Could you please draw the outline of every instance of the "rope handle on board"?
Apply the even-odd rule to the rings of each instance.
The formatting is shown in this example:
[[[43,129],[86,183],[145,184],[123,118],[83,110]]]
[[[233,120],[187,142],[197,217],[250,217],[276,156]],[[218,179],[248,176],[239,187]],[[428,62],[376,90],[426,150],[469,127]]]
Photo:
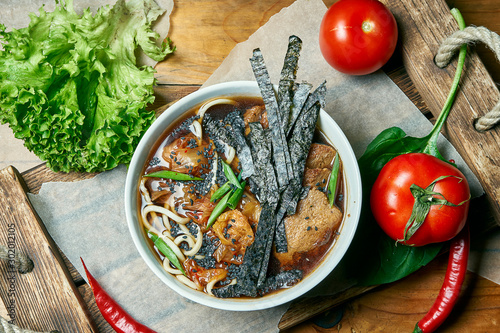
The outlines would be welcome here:
[[[0,245],[0,260],[9,261],[9,265],[10,265],[19,271],[19,273],[24,274],[31,272],[34,268],[34,264],[32,260],[26,255],[22,253],[15,251],[10,251],[5,245]],[[30,330],[21,328],[1,317],[0,318],[0,333],[40,333]],[[59,331],[52,331],[49,333],[56,333]]]
[[[462,30],[456,31],[442,42],[435,57],[435,62],[438,67],[443,68],[449,64],[454,55],[460,48],[464,44],[473,44],[477,42],[481,42],[487,45],[495,54],[498,60],[500,61],[500,36],[496,33],[484,27],[478,27],[470,26]],[[487,114],[477,119],[474,126],[477,131],[487,131],[496,125],[500,120],[500,100]]]

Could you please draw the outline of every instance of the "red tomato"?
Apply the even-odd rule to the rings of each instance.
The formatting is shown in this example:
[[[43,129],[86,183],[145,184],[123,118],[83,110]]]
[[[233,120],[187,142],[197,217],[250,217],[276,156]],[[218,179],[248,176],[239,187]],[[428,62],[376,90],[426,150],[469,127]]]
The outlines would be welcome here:
[[[332,67],[341,72],[353,75],[362,75],[371,73],[379,69],[389,60],[395,49],[398,37],[397,25],[393,15],[383,4],[376,0],[340,0],[330,7],[323,18],[320,28],[319,45],[324,58]]]
[[[389,161],[382,169],[372,188],[370,202],[373,214],[380,227],[393,239],[408,245],[422,246],[428,244],[446,241],[456,236],[465,225],[469,207],[470,192],[468,183],[464,175],[456,168],[450,164],[430,155],[422,153],[411,153],[398,156]],[[403,241],[405,228],[409,220],[416,201],[409,188],[413,184],[425,189],[436,180],[433,191],[442,194],[442,196],[434,194],[432,198],[440,199],[444,198],[456,206],[440,204],[431,205],[428,214],[424,217],[422,225],[416,231],[406,242]],[[451,176],[443,179],[437,180],[440,176]]]

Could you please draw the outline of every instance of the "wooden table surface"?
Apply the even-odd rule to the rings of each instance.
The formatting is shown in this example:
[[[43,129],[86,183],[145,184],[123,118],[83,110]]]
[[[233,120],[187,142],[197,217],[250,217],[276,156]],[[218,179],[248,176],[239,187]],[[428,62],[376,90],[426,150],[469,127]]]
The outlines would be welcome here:
[[[160,107],[198,89],[219,65],[237,43],[244,41],[273,15],[291,4],[294,0],[262,0],[258,1],[238,0],[176,0],[174,10],[171,16],[171,29],[169,35],[178,48],[175,54],[157,66],[159,85],[155,90],[157,98],[153,107]],[[447,263],[447,256],[440,256],[425,268],[398,282],[378,288],[353,299],[334,309],[329,309],[331,305],[325,305],[323,309],[328,311],[318,317],[307,320],[301,324],[283,330],[289,332],[410,332],[415,324],[431,306],[440,288]],[[500,332],[500,286],[477,275],[469,272],[467,278],[463,295],[452,315],[439,332]],[[500,32],[500,0],[448,0],[447,5],[460,9],[467,24],[485,26],[494,31]],[[394,58],[383,69],[424,113],[430,113],[428,108],[409,78],[400,59]],[[85,178],[93,175],[58,174],[49,171],[43,164],[22,174],[29,191],[36,194],[43,183],[55,180],[61,181]],[[89,308],[90,314],[100,332],[113,332],[96,309],[89,287],[70,263],[66,261],[71,277]],[[478,46],[477,51],[494,81],[500,83],[500,66],[492,53],[483,46]],[[335,0],[324,0],[327,6],[334,4]],[[336,317],[343,313],[342,319],[337,323]],[[288,327],[286,322],[279,327]]]

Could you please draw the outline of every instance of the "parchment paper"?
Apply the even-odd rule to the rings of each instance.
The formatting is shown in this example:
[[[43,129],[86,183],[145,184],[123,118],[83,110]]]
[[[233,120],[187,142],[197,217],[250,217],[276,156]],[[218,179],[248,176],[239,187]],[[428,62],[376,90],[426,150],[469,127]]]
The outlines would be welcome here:
[[[189,332],[198,331],[203,327],[208,332],[275,332],[281,315],[288,309],[286,305],[267,310],[250,312],[236,312],[215,310],[191,302],[179,296],[161,283],[143,262],[133,244],[127,228],[123,208],[123,189],[125,180],[126,168],[122,166],[114,170],[102,173],[93,179],[72,183],[54,183],[44,184],[39,195],[30,195],[33,204],[54,239],[73,264],[82,272],[79,258],[83,257],[89,268],[104,287],[118,302],[138,320],[161,332]],[[247,41],[236,46],[220,67],[204,85],[230,80],[253,80],[248,60],[254,47],[261,48],[273,81],[277,83],[289,36],[295,33],[305,42],[299,64],[298,80],[306,80],[316,85],[326,79],[329,87],[326,109],[338,123],[351,142],[357,156],[362,154],[367,144],[382,130],[390,126],[401,126],[409,135],[422,136],[430,131],[431,124],[383,72],[363,77],[349,77],[336,72],[325,63],[319,52],[317,41],[319,25],[326,8],[321,0],[299,0],[274,16]],[[346,281],[341,266],[310,294],[329,294],[343,290],[356,281]],[[444,155],[455,159],[462,168],[465,164],[445,140],[441,140]],[[476,178],[469,174],[472,184]]]

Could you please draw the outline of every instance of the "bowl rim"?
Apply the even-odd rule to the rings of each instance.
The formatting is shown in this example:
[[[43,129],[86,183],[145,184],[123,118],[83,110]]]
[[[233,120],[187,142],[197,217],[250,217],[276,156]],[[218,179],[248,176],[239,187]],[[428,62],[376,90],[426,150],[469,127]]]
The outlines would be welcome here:
[[[256,81],[231,81],[216,84],[202,88],[180,99],[163,112],[148,129],[141,139],[135,150],[127,171],[124,195],[125,213],[128,227],[135,246],[144,261],[157,277],[170,288],[182,296],[197,303],[222,310],[243,311],[249,311],[266,309],[287,303],[303,295],[321,282],[333,271],[345,254],[351,243],[357,228],[361,212],[362,187],[359,169],[355,155],[349,142],[339,126],[327,112],[321,109],[319,119],[319,127],[324,132],[322,124],[331,126],[330,131],[334,131],[336,135],[334,140],[324,133],[338,151],[344,165],[344,180],[347,187],[347,196],[346,208],[341,226],[342,231],[332,247],[334,251],[329,251],[318,266],[296,285],[262,297],[252,298],[218,298],[190,288],[182,284],[174,277],[164,270],[159,261],[151,250],[140,228],[140,222],[138,218],[138,205],[137,192],[139,179],[148,155],[151,149],[168,126],[179,119],[185,112],[211,98],[235,95],[242,96],[260,96],[260,91]],[[355,206],[349,210],[350,205]]]

